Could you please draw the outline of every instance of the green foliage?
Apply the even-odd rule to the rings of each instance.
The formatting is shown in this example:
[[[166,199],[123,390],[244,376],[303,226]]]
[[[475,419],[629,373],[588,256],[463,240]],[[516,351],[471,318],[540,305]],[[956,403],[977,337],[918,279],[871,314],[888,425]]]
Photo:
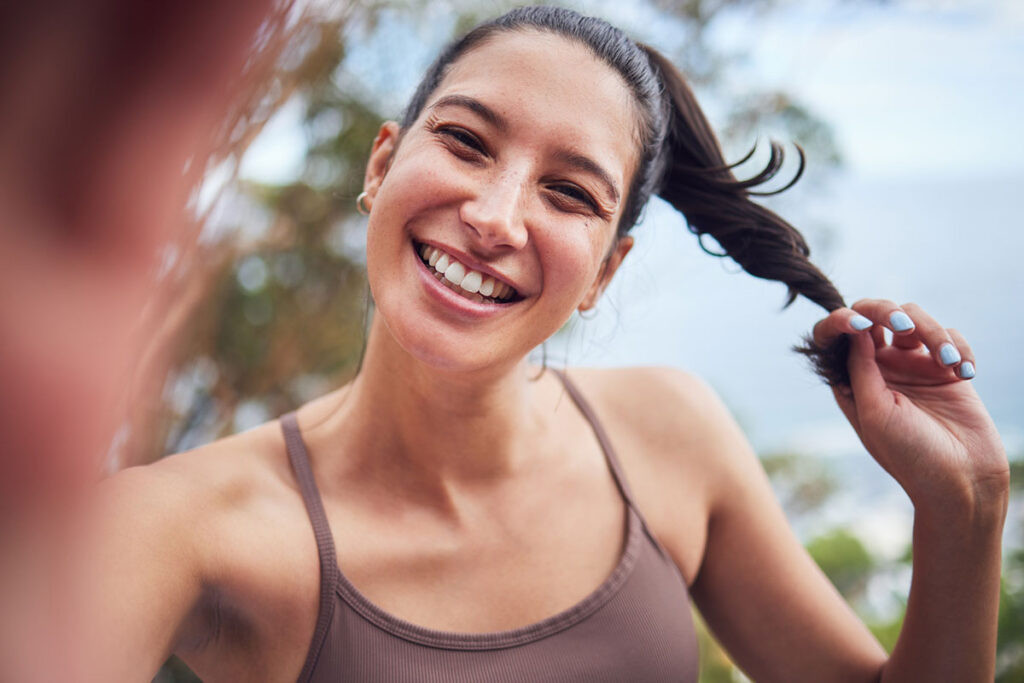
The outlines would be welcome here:
[[[998,622],[997,670],[996,680],[1000,682],[1024,681],[1024,547],[1010,551],[1004,559],[1004,570],[1000,590],[1000,600]]]
[[[719,645],[698,611],[694,608],[692,612],[696,629],[698,644],[700,664],[700,672],[699,683],[735,683],[737,669],[723,648]]]
[[[1024,454],[1020,454],[1015,458],[1010,460],[1010,474],[1011,490],[1019,491],[1024,490]]]
[[[904,621],[905,613],[905,602],[903,608],[895,618],[890,621],[881,623],[868,623],[869,628],[887,652],[891,654],[894,648]]]
[[[875,564],[872,557],[858,538],[845,529],[837,529],[818,537],[807,544],[807,549],[811,556],[840,592],[848,599],[861,594],[866,587],[867,581]]]
[[[761,456],[761,463],[771,480],[777,496],[790,519],[805,516],[823,506],[838,488],[838,483],[828,467],[828,463],[820,459],[792,453],[770,453]]]

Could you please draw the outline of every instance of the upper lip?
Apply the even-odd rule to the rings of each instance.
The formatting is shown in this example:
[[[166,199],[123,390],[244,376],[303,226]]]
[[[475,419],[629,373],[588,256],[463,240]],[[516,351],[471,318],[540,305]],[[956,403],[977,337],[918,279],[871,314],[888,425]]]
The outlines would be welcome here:
[[[491,277],[512,287],[519,295],[523,295],[523,289],[512,279],[490,267],[483,264],[473,258],[464,252],[452,247],[425,240],[416,240],[423,244],[434,247],[454,257],[461,263],[471,269]]]

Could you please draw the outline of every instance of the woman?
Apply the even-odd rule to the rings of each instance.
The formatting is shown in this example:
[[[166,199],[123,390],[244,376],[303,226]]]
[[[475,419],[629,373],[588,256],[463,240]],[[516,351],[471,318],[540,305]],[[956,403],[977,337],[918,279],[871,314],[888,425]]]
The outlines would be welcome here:
[[[1002,524],[1008,495],[1008,465],[998,435],[969,382],[975,359],[961,334],[941,326],[918,306],[866,298],[849,307],[806,258],[807,248],[794,228],[749,200],[750,189],[775,174],[778,157],[754,181],[736,182],[682,77],[664,58],[604,23],[567,11],[534,6],[481,26],[445,51],[424,78],[401,123],[385,123],[373,143],[359,205],[368,215],[367,264],[376,309],[360,373],[351,383],[274,422],[147,467],[126,470],[107,482],[101,603],[104,621],[91,645],[106,680],[137,680],[152,674],[170,651],[179,654],[204,680],[557,681],[695,681],[698,667],[689,603],[693,601],[735,661],[756,680],[991,680],[994,660]],[[748,272],[784,283],[830,310],[805,348],[834,387],[835,398],[871,454],[905,489],[915,505],[914,577],[903,630],[890,658],[794,539],[755,455],[722,405],[702,381],[674,370],[631,369],[536,373],[525,357],[576,311],[592,308],[631,248],[630,228],[655,190],[685,214],[693,230],[711,233]]]

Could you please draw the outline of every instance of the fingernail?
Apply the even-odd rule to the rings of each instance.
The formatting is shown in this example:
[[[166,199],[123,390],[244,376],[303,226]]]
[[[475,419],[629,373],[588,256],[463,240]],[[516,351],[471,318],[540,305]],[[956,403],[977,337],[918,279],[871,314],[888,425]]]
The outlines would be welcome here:
[[[960,366],[959,371],[960,377],[964,379],[970,379],[974,377],[976,373],[972,362],[968,361],[964,361]]]
[[[853,328],[860,331],[870,328],[873,324],[871,320],[862,315],[858,314],[850,319],[850,323]]]
[[[940,348],[940,358],[943,364],[948,366],[956,363],[961,360],[961,356],[957,349],[950,343],[945,343]]]
[[[901,311],[896,311],[890,315],[890,322],[894,331],[899,332],[907,331],[914,328],[914,324],[907,314]]]

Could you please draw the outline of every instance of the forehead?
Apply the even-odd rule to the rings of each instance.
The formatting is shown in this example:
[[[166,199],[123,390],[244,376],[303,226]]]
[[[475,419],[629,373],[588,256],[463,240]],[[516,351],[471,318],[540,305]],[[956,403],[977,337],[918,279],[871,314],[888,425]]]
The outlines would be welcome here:
[[[635,106],[630,90],[621,75],[582,44],[552,33],[528,30],[496,34],[457,59],[428,101],[428,106],[448,94],[467,95],[483,102],[519,129],[531,131],[538,141],[548,140],[575,147],[618,169],[622,180],[628,177],[637,155]]]

